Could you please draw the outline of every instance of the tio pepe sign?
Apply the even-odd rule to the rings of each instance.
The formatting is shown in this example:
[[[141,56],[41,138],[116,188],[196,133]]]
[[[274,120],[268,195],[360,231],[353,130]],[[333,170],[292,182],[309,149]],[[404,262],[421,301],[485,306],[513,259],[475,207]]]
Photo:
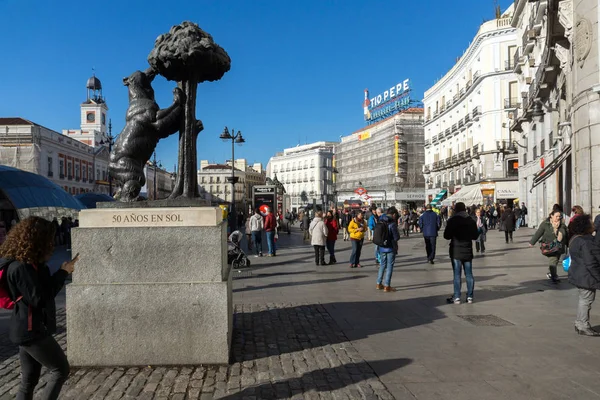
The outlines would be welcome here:
[[[369,109],[375,108],[387,101],[393,99],[398,96],[400,96],[409,91],[410,87],[409,83],[409,79],[406,79],[400,83],[399,83],[380,94],[370,99],[369,100]]]

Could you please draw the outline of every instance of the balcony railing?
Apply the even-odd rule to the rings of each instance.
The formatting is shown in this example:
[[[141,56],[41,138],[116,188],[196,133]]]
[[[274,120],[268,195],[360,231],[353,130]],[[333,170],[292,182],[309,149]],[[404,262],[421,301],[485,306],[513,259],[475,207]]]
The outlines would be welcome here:
[[[472,85],[473,81],[470,79],[469,79],[466,84],[466,88],[469,89]]]
[[[505,63],[504,70],[507,71],[514,70],[516,64],[516,59],[513,58],[513,59],[506,60]]]
[[[474,110],[473,108],[472,114],[474,118],[480,115],[481,115],[481,106],[477,106]]]
[[[61,173],[60,175],[59,173],[59,178],[62,179],[66,178],[65,177],[65,175]]]
[[[444,132],[445,136],[449,136],[451,134],[451,130],[450,128],[446,128]]]
[[[433,142],[431,143],[436,143],[438,140],[438,136],[436,135],[437,136],[433,136],[431,140]]]
[[[73,178],[73,176],[72,175],[68,175],[67,178],[68,180],[72,180]]]
[[[457,131],[458,129],[458,124],[456,123],[452,125],[452,131]]]
[[[461,128],[464,126],[464,120],[462,119],[461,118],[458,122],[458,127]]]
[[[520,99],[516,98],[508,98],[504,99],[504,108],[507,109],[515,109],[520,107],[520,103],[517,101]]]
[[[464,118],[466,124],[470,123],[471,121],[471,115],[469,114],[467,114]]]
[[[473,147],[473,156],[475,156],[479,154],[479,146],[478,144],[474,146]]]
[[[471,149],[467,149],[466,151],[465,149],[465,158],[469,159],[471,156]]]
[[[480,77],[481,73],[481,71],[476,71],[473,75],[473,81],[475,81]]]

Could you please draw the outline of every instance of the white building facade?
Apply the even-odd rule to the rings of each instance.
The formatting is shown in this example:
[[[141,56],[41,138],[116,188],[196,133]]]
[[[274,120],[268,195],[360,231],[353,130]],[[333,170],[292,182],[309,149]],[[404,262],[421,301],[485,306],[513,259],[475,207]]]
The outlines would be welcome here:
[[[334,169],[333,164],[334,148],[338,143],[323,141],[313,143],[285,149],[270,159],[267,168],[267,176],[272,179],[276,178],[284,185],[286,192],[290,197],[290,208],[297,209],[313,203],[323,206],[327,206],[333,203],[335,196],[333,182]]]
[[[201,160],[200,165],[200,169],[197,174],[198,178],[198,183],[202,197],[209,202],[218,204],[225,203],[231,203],[234,197],[232,195],[232,185],[230,181],[232,174],[232,169],[231,165],[221,164],[212,164],[207,160]],[[237,180],[235,187],[235,201],[237,206],[243,206],[246,198],[246,172],[236,168],[235,173]]]
[[[424,101],[425,109],[425,164],[423,171],[426,182],[427,202],[441,203],[442,198],[460,192],[481,204],[512,202],[519,198],[518,171],[518,155],[509,131],[510,117],[520,105],[520,89],[514,70],[514,56],[517,49],[517,31],[511,24],[513,4],[508,10],[497,18],[483,23],[480,27],[472,42],[453,68],[425,93]]]

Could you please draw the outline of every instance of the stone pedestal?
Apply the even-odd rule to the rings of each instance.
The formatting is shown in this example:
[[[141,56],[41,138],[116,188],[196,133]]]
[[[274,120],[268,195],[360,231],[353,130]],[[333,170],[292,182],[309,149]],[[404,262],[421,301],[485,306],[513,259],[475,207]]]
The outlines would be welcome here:
[[[159,365],[224,364],[229,362],[233,315],[230,271],[227,263],[226,230],[220,209],[211,207],[165,208],[95,209],[82,211],[79,216],[80,227],[72,231],[72,252],[81,254],[73,278],[73,283],[67,286],[67,337],[69,362],[75,366],[126,366]]]

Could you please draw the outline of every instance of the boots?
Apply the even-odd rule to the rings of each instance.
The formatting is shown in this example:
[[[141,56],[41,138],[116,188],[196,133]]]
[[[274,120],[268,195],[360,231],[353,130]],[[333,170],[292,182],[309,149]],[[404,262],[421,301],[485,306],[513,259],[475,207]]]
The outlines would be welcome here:
[[[330,256],[329,266],[330,265],[332,265],[337,263],[335,256],[331,255],[333,256]]]

